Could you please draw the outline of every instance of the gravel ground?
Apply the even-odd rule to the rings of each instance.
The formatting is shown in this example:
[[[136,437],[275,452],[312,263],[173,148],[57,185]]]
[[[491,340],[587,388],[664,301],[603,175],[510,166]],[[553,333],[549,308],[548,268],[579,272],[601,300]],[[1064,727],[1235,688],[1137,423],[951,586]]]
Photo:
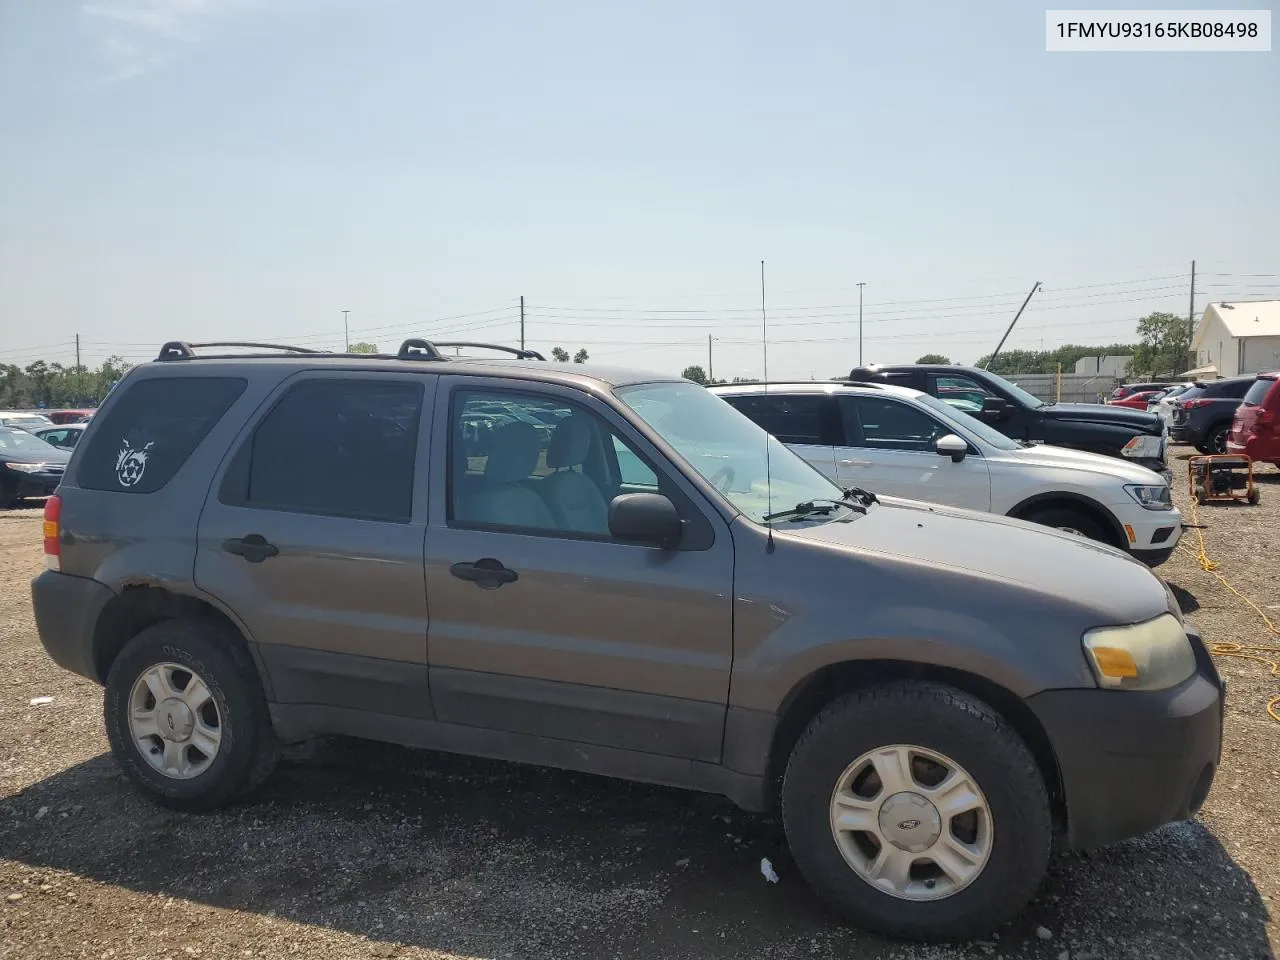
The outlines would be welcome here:
[[[570,957],[967,958],[1273,958],[1280,943],[1280,725],[1265,716],[1265,703],[1280,687],[1260,663],[1223,658],[1219,665],[1231,684],[1223,765],[1202,817],[1102,851],[1058,860],[1040,895],[1020,920],[987,942],[929,947],[885,941],[842,926],[816,906],[788,857],[777,821],[744,813],[716,798],[584,776],[336,739],[296,750],[258,796],[233,810],[201,817],[166,813],[135,796],[106,754],[99,688],[57,669],[45,656],[34,631],[27,582],[41,567],[39,509],[0,512],[0,878],[0,957],[77,958],[406,957]],[[1200,509],[1209,553],[1231,583],[1280,621],[1280,598],[1274,572],[1280,557],[1280,473],[1266,469],[1260,507],[1207,506]],[[1200,567],[1191,550],[1181,550],[1161,570],[1209,641],[1268,642],[1261,620]],[[775,886],[761,877],[760,858],[770,857],[781,879]],[[1174,449],[1175,474],[1188,452]],[[1186,510],[1185,481],[1174,492]]]

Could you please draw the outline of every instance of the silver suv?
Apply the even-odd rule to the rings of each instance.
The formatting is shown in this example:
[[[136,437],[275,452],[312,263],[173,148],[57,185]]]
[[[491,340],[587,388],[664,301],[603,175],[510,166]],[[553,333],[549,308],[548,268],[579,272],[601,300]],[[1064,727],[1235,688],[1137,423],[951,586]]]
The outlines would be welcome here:
[[[1055,835],[1073,849],[1106,844],[1194,814],[1208,793],[1220,755],[1223,687],[1204,646],[1150,570],[1118,550],[1013,519],[885,499],[836,485],[705,388],[661,375],[546,363],[527,350],[495,360],[447,358],[428,341],[408,341],[395,356],[338,355],[238,344],[254,354],[204,354],[209,345],[166,344],[157,361],[132,370],[88,428],[44,517],[48,569],[32,585],[40,637],[54,661],[105,686],[105,724],[116,759],[139,788],[170,808],[208,811],[252,789],[271,772],[281,743],[331,733],[542,764],[719,793],[753,811],[779,806],[794,858],[815,891],[860,925],[915,938],[978,935],[1011,918],[1038,889]]]

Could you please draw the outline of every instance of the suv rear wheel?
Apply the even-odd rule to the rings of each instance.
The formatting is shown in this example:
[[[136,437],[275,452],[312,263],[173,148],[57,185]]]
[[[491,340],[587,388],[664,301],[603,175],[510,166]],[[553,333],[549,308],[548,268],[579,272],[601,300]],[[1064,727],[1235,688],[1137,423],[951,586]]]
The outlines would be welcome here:
[[[106,683],[104,710],[107,733],[115,757],[129,778],[153,799],[170,808],[189,811],[213,810],[261,783],[275,766],[279,749],[270,727],[265,699],[254,665],[235,635],[227,628],[209,622],[170,620],[152,626],[133,637],[112,665]]]
[[[793,749],[783,783],[783,819],[792,853],[802,873],[820,896],[857,924],[891,935],[925,939],[970,937],[986,933],[1016,915],[1033,896],[1047,869],[1052,831],[1047,792],[1036,762],[1018,735],[988,705],[956,689],[934,683],[902,682],[855,692],[828,705],[810,724]]]
[[[1227,452],[1227,441],[1231,432],[1231,424],[1227,423],[1214,426],[1208,433],[1203,443],[1195,446],[1200,453],[1207,455],[1221,455]]]

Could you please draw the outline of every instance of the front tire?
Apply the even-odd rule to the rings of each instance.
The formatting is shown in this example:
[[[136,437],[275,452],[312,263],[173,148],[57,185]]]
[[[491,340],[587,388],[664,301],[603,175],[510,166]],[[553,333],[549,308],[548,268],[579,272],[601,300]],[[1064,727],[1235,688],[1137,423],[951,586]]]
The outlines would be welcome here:
[[[260,784],[274,768],[280,751],[270,725],[264,694],[253,663],[233,630],[208,621],[169,620],[143,630],[129,642],[110,667],[104,697],[104,719],[113,754],[128,778],[154,801],[173,809],[192,812],[216,809]]]
[[[809,725],[792,751],[783,782],[782,813],[790,848],[800,870],[819,896],[857,925],[892,936],[925,939],[969,938],[990,932],[1019,913],[1035,893],[1047,869],[1053,830],[1048,797],[1039,768],[1022,740],[996,712],[980,700],[954,688],[928,682],[897,682],[852,693],[828,705]]]

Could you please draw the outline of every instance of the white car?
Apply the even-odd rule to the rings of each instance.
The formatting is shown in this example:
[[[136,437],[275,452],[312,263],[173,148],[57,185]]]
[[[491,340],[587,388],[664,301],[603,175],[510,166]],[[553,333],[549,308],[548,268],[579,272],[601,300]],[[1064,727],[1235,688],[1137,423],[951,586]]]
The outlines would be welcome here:
[[[1001,514],[1062,529],[1124,549],[1153,567],[1169,557],[1183,533],[1181,514],[1173,505],[1168,483],[1157,473],[1119,458],[1045,445],[1029,445],[1010,439],[979,420],[930,395],[902,387],[861,383],[800,382],[726,385],[709,388],[844,487],[860,487],[871,492]]]
[[[1175,386],[1164,392],[1154,404],[1148,404],[1147,412],[1156,413],[1165,424],[1171,423],[1171,419],[1174,400],[1196,384],[1187,382]]]

